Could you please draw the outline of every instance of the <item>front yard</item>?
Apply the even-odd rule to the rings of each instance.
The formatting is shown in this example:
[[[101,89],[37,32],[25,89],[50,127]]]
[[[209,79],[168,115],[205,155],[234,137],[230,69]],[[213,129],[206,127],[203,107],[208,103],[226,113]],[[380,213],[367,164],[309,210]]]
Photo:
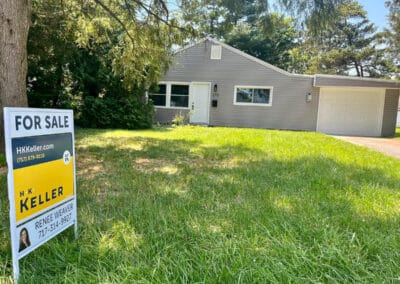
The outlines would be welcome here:
[[[185,126],[174,128],[160,128],[148,131],[121,131],[77,130],[76,143],[79,239],[74,242],[72,229],[52,240],[21,260],[21,281],[32,283],[132,283],[202,282],[207,283],[326,282],[400,282],[400,161],[366,149],[317,133]],[[0,177],[2,191],[0,200],[1,218],[0,276],[7,280],[11,274],[11,257],[8,224],[8,202],[5,172]]]

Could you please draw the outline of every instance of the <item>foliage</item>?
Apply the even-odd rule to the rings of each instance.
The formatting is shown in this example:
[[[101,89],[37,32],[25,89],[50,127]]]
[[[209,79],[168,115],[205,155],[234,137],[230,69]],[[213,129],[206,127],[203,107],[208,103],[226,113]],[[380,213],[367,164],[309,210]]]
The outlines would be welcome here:
[[[195,32],[194,37],[200,37],[211,36],[220,39],[230,32],[239,21],[239,20],[248,15],[250,7],[254,5],[255,0],[209,0],[205,1],[189,0],[179,0],[181,18],[186,23],[194,28]]]
[[[81,114],[77,122],[81,127],[100,128],[113,128],[136,129],[152,128],[154,111],[153,106],[141,100],[134,96],[124,98],[94,97],[89,96],[84,98]]]
[[[80,47],[90,49],[101,47],[106,50],[107,56],[115,75],[120,77],[125,87],[129,90],[138,85],[143,86],[148,86],[153,82],[158,80],[169,63],[171,46],[179,41],[181,34],[175,20],[170,18],[165,2],[157,0],[135,1],[93,0],[82,2],[78,0],[68,0],[65,5],[70,14],[70,20],[67,24],[69,29],[74,33],[75,43]]]
[[[69,0],[61,2],[57,0],[33,0],[32,26],[28,42],[29,55],[28,88],[29,105],[36,107],[73,108],[78,119],[81,115],[84,120],[79,121],[85,125],[92,125],[97,120],[92,120],[97,114],[89,114],[88,110],[94,110],[91,103],[95,102],[98,109],[106,105],[114,107],[113,112],[121,114],[126,110],[119,103],[127,101],[133,106],[142,106],[135,103],[144,99],[145,88],[158,80],[169,64],[171,46],[179,41],[182,30],[178,29],[161,8],[162,1],[149,2],[151,1],[125,1],[124,7],[119,1],[104,1],[94,0],[82,2],[77,0]],[[117,122],[110,118],[112,123],[97,122],[102,127],[113,125],[131,128],[143,128],[143,125],[151,125],[152,107],[145,106],[133,114],[134,110],[127,111],[138,124],[134,126],[121,115],[114,117],[122,120]],[[149,112],[146,116],[143,111]]]
[[[207,35],[215,37],[219,39],[225,38],[238,24],[243,23],[252,24],[270,13],[270,5],[275,4],[281,7],[287,12],[292,14],[293,18],[297,19],[298,24],[303,24],[307,21],[312,32],[317,32],[329,25],[336,16],[334,8],[346,0],[279,0],[275,1],[265,0],[260,1],[254,0],[209,0],[205,1],[187,0],[180,0],[181,16],[183,21],[194,27],[197,32],[197,37],[203,37]]]
[[[176,114],[172,120],[172,124],[175,126],[179,126],[183,125],[187,122],[187,118],[182,112],[178,112],[180,113]]]
[[[140,131],[120,131],[76,130],[77,183],[79,239],[74,240],[72,228],[20,260],[21,283],[181,283],[255,283],[323,282],[356,283],[393,282],[400,273],[399,201],[400,161],[372,151],[317,133],[225,128],[179,127]],[[2,189],[0,201],[1,219],[0,276],[3,280],[11,275],[11,256],[9,232],[7,191]],[[6,188],[6,173],[0,175],[0,188]]]
[[[292,64],[290,52],[296,45],[295,41],[299,33],[296,31],[292,20],[276,13],[272,13],[256,19],[251,25],[247,23],[241,23],[237,25],[233,32],[226,36],[226,42],[231,45],[243,51],[280,68],[288,70]]]
[[[367,19],[366,13],[360,5],[355,0],[348,0],[336,9],[337,15],[333,27],[327,29],[320,34],[314,35],[312,31],[308,30],[300,50],[293,50],[292,55],[298,62],[295,69],[299,69],[304,68],[306,73],[317,73],[340,74],[348,75],[353,72],[360,77],[386,77],[390,75],[393,70],[393,66],[385,55],[385,49],[379,47],[375,26]]]
[[[337,8],[348,0],[277,0],[277,2],[292,14],[293,18],[297,19],[297,21],[303,29],[306,25],[308,29],[313,35],[318,35],[323,31],[328,28],[335,28],[335,20],[338,16],[336,7]]]
[[[383,36],[386,41],[386,43],[389,46],[388,51],[391,57],[392,61],[397,68],[397,78],[400,79],[400,0],[389,0],[385,2],[387,7],[389,8],[389,17],[388,15],[390,29],[388,29],[384,32]]]

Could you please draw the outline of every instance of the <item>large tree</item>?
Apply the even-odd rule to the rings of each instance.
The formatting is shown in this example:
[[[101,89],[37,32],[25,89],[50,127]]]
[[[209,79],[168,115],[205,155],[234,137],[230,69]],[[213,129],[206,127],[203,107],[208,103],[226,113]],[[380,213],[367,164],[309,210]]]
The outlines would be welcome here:
[[[26,85],[27,61],[27,49],[26,47],[30,22],[31,0],[1,0],[0,3],[0,152],[4,151],[4,132],[3,107],[8,106],[27,106]]]
[[[301,51],[296,50],[297,62],[305,62],[301,67],[305,67],[307,73],[317,73],[340,74],[348,75],[353,74],[360,77],[384,77],[389,75],[392,70],[392,66],[385,55],[385,49],[379,46],[378,38],[376,32],[376,27],[368,20],[366,12],[355,0],[347,0],[336,8],[337,14],[331,27],[327,27],[323,32],[316,34],[309,30],[306,32]]]
[[[400,78],[400,20],[400,0],[386,0],[386,5],[389,9],[389,13],[388,17],[389,23],[390,28],[385,31],[384,35],[387,40],[386,44],[387,43],[389,47],[389,51],[393,61],[397,68],[397,77]]]
[[[252,22],[244,22],[239,24],[232,32],[225,36],[225,39],[227,43],[243,51],[269,63],[286,70],[291,70],[291,56],[290,52],[297,44],[296,42],[298,34],[293,24],[293,20],[285,17],[276,13],[271,13],[258,18]]]
[[[205,0],[201,1],[193,0],[177,0],[181,8],[181,12],[183,20],[195,28],[197,32],[197,37],[202,37],[209,35],[221,39],[231,32],[237,24],[244,22],[254,24],[260,17],[264,17],[271,12],[270,5],[275,4],[281,7],[286,11],[293,14],[293,18],[296,19],[298,24],[305,23],[306,20],[310,23],[309,27],[313,32],[317,33],[330,24],[335,17],[335,8],[346,0],[244,0]]]
[[[176,26],[175,22],[170,19],[167,5],[164,0],[70,0],[63,1],[58,0],[57,7],[61,7],[64,13],[73,19],[69,28],[74,30],[77,44],[82,47],[89,47],[94,43],[112,43],[113,46],[109,53],[112,58],[112,66],[115,73],[120,74],[123,84],[128,88],[132,88],[135,81],[144,83],[143,77],[154,79],[159,77],[163,70],[165,60],[168,56],[169,48],[174,42],[176,33],[171,28]],[[1,0],[0,5],[0,106],[1,115],[0,130],[1,135],[0,144],[0,151],[4,150],[3,126],[2,111],[4,106],[27,106],[26,84],[27,62],[27,41],[31,18],[32,0]],[[33,0],[41,6],[53,1]]]

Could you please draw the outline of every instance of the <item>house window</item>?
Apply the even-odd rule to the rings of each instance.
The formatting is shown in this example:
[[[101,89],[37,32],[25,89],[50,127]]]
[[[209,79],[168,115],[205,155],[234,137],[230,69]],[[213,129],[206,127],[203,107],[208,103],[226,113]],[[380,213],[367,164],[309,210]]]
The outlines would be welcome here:
[[[182,85],[172,84],[171,87],[171,95],[170,106],[173,107],[188,107],[189,103],[189,86],[187,85]]]
[[[190,84],[183,82],[161,82],[158,86],[158,90],[154,93],[149,95],[149,97],[152,101],[155,107],[166,108],[183,108],[187,109],[189,106],[189,96]]]
[[[167,85],[165,84],[159,84],[158,87],[158,92],[154,94],[152,94],[148,97],[153,101],[153,105],[156,106],[166,106],[167,89]]]
[[[271,106],[272,102],[272,87],[262,87],[242,86],[235,86],[235,91],[234,104],[239,105],[254,105],[267,106]]]

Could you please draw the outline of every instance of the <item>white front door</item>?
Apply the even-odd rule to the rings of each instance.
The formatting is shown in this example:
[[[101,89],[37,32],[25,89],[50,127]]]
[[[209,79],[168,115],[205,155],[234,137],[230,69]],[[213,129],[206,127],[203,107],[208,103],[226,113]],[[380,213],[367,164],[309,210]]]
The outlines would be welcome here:
[[[211,89],[210,83],[204,82],[196,82],[191,84],[190,97],[189,103],[190,111],[190,123],[197,124],[204,124],[209,125],[209,119],[210,97],[210,87]]]

